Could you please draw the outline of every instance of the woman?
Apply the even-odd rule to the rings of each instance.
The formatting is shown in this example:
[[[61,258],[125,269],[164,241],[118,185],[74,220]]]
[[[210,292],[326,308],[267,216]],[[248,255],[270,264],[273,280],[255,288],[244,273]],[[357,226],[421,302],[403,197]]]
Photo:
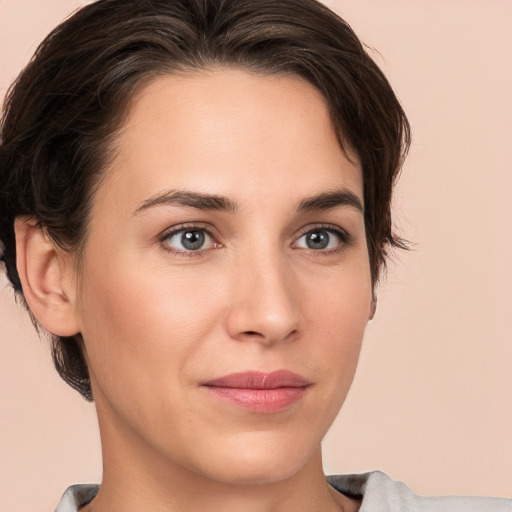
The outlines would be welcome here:
[[[82,9],[49,36],[8,97],[2,132],[2,202],[0,235],[5,247],[4,261],[9,279],[39,325],[53,335],[53,358],[63,379],[96,404],[102,440],[104,471],[102,486],[78,486],[67,490],[57,510],[345,510],[402,509],[510,510],[510,502],[497,499],[421,499],[381,474],[324,479],[319,444],[344,401],[354,374],[365,326],[375,311],[374,291],[389,246],[405,247],[392,231],[390,211],[391,190],[409,143],[408,122],[387,81],[346,24],[316,2],[230,1],[134,1],[104,0]]]

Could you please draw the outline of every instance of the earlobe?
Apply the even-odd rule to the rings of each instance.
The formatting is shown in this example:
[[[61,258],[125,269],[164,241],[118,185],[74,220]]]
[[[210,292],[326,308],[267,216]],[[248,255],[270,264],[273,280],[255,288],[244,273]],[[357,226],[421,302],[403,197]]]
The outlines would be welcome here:
[[[76,293],[70,257],[66,258],[53,244],[44,228],[38,223],[38,219],[32,216],[21,216],[15,219],[15,225],[17,260],[17,269],[20,278],[25,299],[30,309],[41,325],[52,334],[60,336],[71,336],[79,332],[75,309],[75,297]]]

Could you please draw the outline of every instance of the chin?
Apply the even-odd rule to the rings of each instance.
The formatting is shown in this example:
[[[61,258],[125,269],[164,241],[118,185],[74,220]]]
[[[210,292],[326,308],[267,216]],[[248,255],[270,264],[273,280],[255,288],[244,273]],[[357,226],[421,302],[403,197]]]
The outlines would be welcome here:
[[[240,439],[226,446],[227,443],[219,443],[217,453],[210,458],[203,470],[212,479],[231,485],[269,485],[289,479],[298,473],[313,459],[313,455],[318,451],[321,466],[320,444],[313,449],[304,449],[300,441],[292,437],[281,440],[264,432],[260,432],[255,435],[247,435],[245,440]]]

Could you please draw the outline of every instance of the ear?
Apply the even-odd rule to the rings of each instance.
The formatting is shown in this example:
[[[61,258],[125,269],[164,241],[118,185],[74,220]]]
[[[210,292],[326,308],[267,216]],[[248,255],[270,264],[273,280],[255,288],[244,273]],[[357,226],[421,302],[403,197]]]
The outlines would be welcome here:
[[[32,216],[21,216],[16,218],[15,225],[17,261],[17,269],[22,285],[23,294],[30,309],[41,325],[52,334],[60,336],[71,336],[79,332],[75,309],[76,299],[76,280],[74,274],[72,256],[59,249],[53,244],[44,228],[39,224],[38,219]]]

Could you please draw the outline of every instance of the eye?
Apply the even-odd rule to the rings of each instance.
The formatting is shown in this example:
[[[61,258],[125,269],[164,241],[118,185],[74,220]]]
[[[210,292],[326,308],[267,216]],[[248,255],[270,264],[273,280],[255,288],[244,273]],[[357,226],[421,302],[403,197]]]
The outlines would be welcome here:
[[[299,237],[299,238],[294,244],[295,247],[319,251],[326,251],[340,249],[349,242],[347,234],[338,229],[323,227],[311,229]]]
[[[216,247],[217,245],[212,237],[205,229],[199,228],[182,228],[167,234],[162,240],[170,251],[178,253],[193,252],[198,252]]]

